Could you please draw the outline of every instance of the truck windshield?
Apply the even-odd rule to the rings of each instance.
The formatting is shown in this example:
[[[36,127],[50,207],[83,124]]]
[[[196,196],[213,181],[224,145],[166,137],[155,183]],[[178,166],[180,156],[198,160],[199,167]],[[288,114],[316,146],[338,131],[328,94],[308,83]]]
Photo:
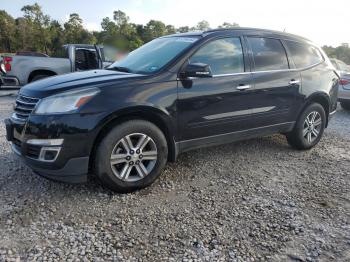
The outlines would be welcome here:
[[[168,63],[183,51],[189,47],[200,38],[198,37],[182,37],[171,37],[159,38],[152,41],[146,44],[135,50],[129,54],[123,59],[112,64],[109,69],[127,72],[146,74],[151,74],[158,71],[164,67]]]

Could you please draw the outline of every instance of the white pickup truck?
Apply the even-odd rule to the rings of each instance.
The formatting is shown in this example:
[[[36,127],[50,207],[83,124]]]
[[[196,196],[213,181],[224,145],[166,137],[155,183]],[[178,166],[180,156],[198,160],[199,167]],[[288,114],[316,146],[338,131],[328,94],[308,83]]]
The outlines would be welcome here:
[[[111,64],[113,59],[107,59],[105,56],[104,47],[94,45],[74,44],[67,44],[57,51],[54,57],[20,55],[10,56],[3,56],[0,68],[1,73],[0,80],[0,88],[20,87],[26,84],[43,78],[72,72],[96,69],[103,68]],[[111,52],[109,49],[109,55]]]

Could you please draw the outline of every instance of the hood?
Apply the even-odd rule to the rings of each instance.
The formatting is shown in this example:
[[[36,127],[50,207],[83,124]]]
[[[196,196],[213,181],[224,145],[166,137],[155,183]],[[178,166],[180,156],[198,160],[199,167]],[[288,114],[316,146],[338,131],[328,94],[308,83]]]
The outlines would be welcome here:
[[[28,84],[21,88],[19,94],[30,97],[41,98],[45,97],[64,91],[72,90],[78,88],[92,86],[99,86],[105,84],[110,84],[115,82],[124,80],[128,79],[144,77],[144,75],[127,73],[114,71],[110,70],[93,70],[89,71],[71,73],[52,77],[51,77],[36,81],[32,83]]]

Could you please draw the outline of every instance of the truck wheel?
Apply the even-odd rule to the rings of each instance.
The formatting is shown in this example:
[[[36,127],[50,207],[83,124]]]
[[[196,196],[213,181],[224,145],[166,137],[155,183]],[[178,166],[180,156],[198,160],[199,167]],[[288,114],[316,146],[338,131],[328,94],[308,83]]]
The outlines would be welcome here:
[[[342,102],[340,103],[342,108],[345,110],[346,110],[350,111],[350,101],[348,102]]]
[[[167,161],[168,150],[166,138],[160,129],[150,122],[142,120],[133,120],[122,123],[113,128],[103,139],[98,146],[94,162],[94,166],[95,172],[105,186],[114,191],[125,193],[134,191],[148,186],[154,182],[160,175]]]
[[[305,108],[305,110],[301,114],[295,125],[293,130],[286,134],[287,140],[290,145],[295,148],[301,150],[309,149],[315,146],[320,140],[323,134],[325,128],[326,122],[326,116],[324,108],[318,103],[313,103]]]
[[[30,82],[32,82],[45,78],[49,77],[51,75],[35,75],[31,80]]]

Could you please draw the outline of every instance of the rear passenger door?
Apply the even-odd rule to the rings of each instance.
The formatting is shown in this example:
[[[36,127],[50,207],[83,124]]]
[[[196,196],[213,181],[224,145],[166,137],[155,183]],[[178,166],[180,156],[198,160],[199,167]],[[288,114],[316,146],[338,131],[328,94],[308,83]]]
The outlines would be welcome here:
[[[301,86],[300,73],[292,69],[294,67],[288,59],[286,50],[281,40],[276,38],[256,36],[247,36],[245,37],[249,50],[253,73],[252,74],[254,86],[254,93],[252,96],[253,101],[252,116],[254,120],[255,127],[271,126],[294,121],[292,110]]]

